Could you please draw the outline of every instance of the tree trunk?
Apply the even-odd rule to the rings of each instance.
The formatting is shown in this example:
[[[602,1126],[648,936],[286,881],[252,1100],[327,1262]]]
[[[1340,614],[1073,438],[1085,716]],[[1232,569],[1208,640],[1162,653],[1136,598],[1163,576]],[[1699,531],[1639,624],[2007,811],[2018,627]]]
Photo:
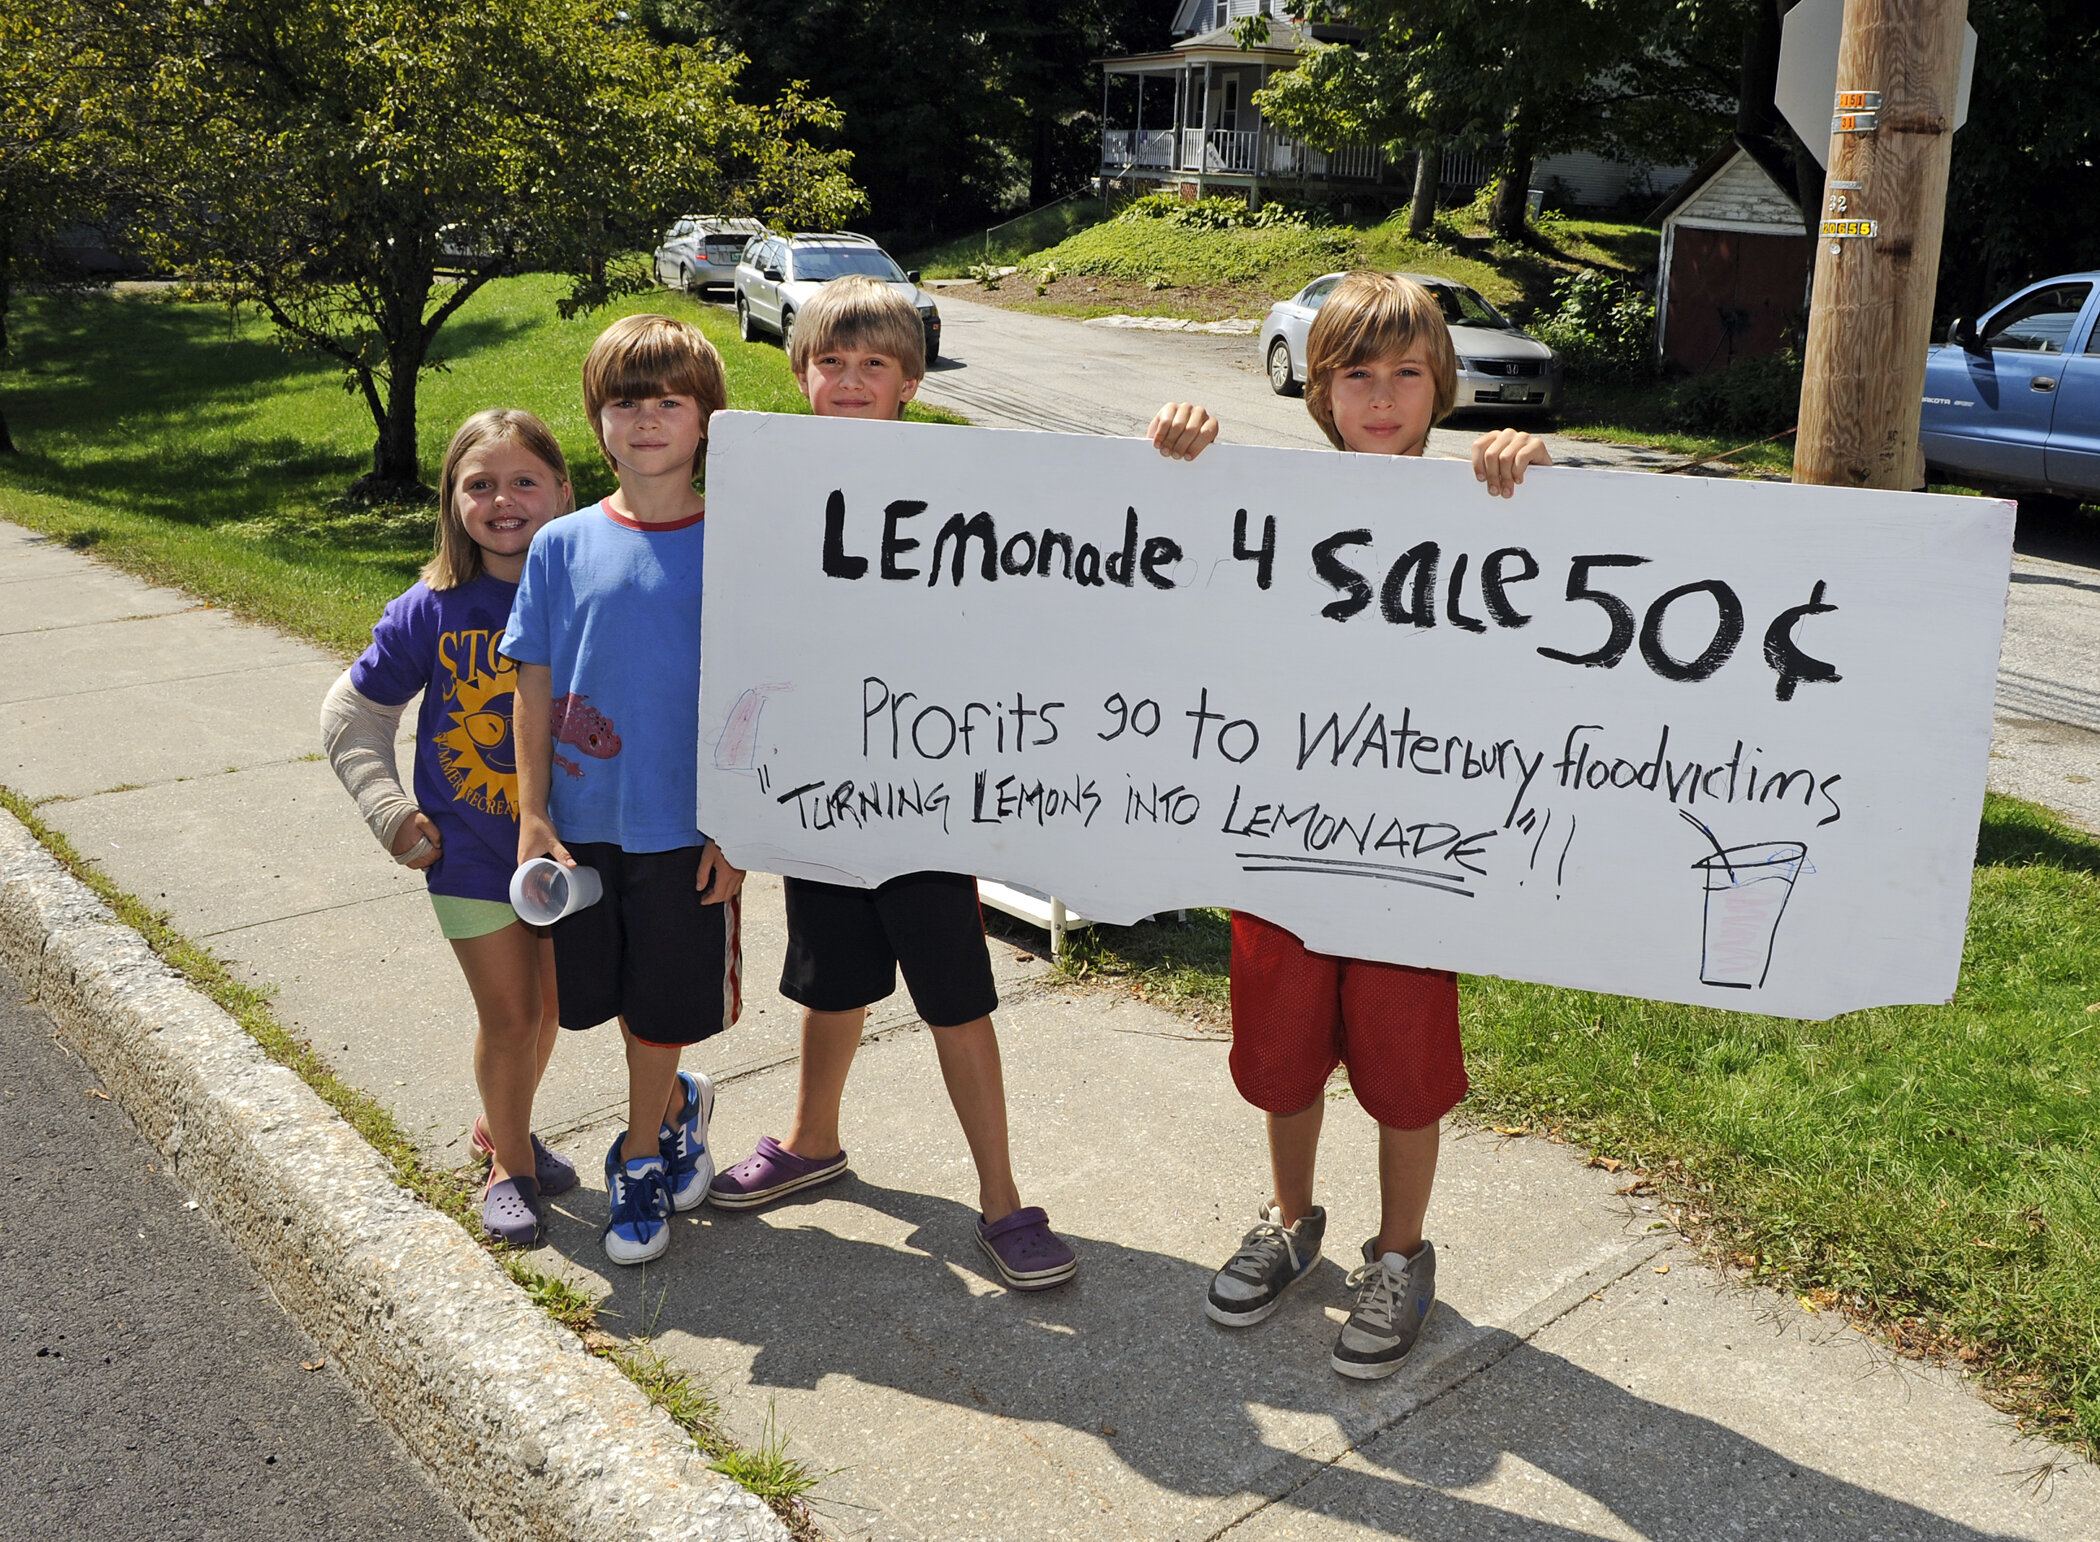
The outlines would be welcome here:
[[[1430,234],[1436,214],[1441,171],[1442,143],[1432,140],[1425,140],[1417,145],[1416,167],[1407,227],[1410,238],[1423,239]]]
[[[13,225],[4,200],[0,200],[0,359],[4,359],[11,350],[10,322],[12,293],[12,253],[14,249]],[[9,433],[4,413],[0,413],[0,454],[15,454],[19,452]]]
[[[424,313],[433,281],[428,262],[419,263],[410,255],[407,267],[392,274],[397,286],[382,309],[382,328],[387,350],[387,375],[384,409],[379,416],[371,471],[353,484],[349,496],[363,502],[422,502],[433,494],[421,481],[417,435],[417,390],[430,343],[424,329]]]
[[[1766,139],[1780,144],[1784,121],[1776,107],[1775,97],[1781,39],[1781,13],[1788,0],[1757,0],[1750,8],[1744,31],[1739,81],[1736,135],[1743,140]]]
[[[1497,193],[1490,211],[1490,227],[1495,235],[1511,240],[1522,240],[1526,233],[1528,189],[1534,161],[1534,137],[1530,120],[1531,116],[1524,103],[1518,103],[1508,118],[1503,150],[1497,173],[1498,181]]]
[[[1050,201],[1053,196],[1053,142],[1055,119],[1046,111],[1039,110],[1034,114],[1030,171],[1029,208],[1036,208]]]

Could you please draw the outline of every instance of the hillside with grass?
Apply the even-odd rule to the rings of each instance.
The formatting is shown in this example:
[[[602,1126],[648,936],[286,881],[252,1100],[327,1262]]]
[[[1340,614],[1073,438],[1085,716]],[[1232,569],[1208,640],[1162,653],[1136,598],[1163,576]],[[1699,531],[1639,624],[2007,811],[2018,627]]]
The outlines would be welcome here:
[[[984,294],[1002,304],[1079,317],[1123,312],[1204,320],[1261,316],[1271,304],[1322,273],[1355,266],[1426,273],[1464,282],[1522,319],[1551,304],[1554,281],[1588,269],[1634,280],[1655,265],[1660,234],[1642,225],[1547,215],[1521,244],[1492,237],[1480,206],[1443,212],[1427,240],[1408,237],[1404,211],[1374,222],[1330,221],[1274,204],[1250,213],[1240,201],[1221,197],[1190,204],[1158,193],[1129,203],[1112,215],[1060,234],[1054,242],[1006,259],[1019,270]],[[965,276],[981,261],[965,240],[919,258],[928,276]]]

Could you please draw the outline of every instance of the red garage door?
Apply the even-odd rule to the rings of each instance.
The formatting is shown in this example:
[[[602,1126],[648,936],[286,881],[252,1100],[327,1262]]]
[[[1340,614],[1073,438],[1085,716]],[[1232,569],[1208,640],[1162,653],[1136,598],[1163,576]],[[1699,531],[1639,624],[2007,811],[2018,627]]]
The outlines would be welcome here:
[[[1773,353],[1783,341],[1788,325],[1803,305],[1812,242],[1811,238],[1679,227],[1674,232],[1664,340],[1665,362],[1692,373],[1717,369],[1737,358]]]

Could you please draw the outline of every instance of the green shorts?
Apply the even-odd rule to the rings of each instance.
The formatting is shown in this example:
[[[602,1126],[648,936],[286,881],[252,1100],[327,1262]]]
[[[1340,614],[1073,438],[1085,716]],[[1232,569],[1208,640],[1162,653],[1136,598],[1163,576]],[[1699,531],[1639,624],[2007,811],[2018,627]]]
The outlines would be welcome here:
[[[491,934],[521,920],[509,903],[431,893],[429,898],[438,918],[442,934],[447,940],[464,940]]]

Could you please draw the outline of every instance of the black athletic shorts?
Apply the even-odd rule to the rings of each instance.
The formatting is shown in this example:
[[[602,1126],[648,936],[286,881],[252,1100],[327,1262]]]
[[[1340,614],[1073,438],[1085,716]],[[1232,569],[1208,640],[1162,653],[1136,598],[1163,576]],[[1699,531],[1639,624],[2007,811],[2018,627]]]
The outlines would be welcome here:
[[[851,1011],[893,995],[899,967],[919,1016],[932,1027],[958,1026],[992,1014],[998,1003],[974,878],[962,874],[924,872],[899,876],[872,890],[787,877],[784,881],[788,939],[780,992],[790,1000],[816,1011]]]
[[[604,887],[600,900],[552,926],[560,1023],[566,1029],[587,1029],[614,1017],[621,1017],[635,1037],[656,1045],[691,1045],[719,1033],[736,1022],[741,1007],[740,899],[703,904],[695,888],[701,846],[633,855],[610,843],[568,842],[567,848],[579,864],[597,869]]]

